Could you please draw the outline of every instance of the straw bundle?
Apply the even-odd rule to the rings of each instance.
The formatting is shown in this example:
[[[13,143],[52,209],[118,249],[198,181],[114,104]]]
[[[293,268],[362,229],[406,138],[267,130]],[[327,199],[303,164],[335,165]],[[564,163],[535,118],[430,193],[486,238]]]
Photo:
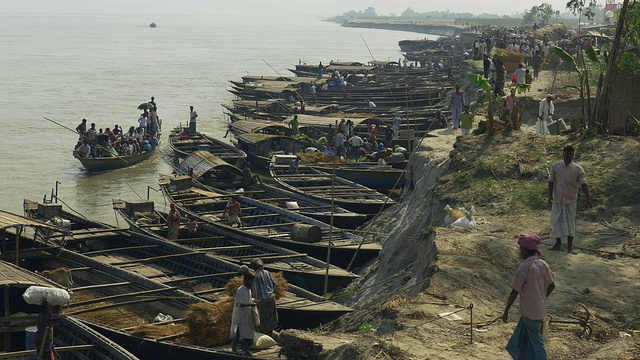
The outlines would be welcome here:
[[[546,35],[548,39],[553,40],[557,38],[563,38],[567,36],[568,30],[565,24],[558,24],[556,25],[548,25],[541,28],[533,32],[532,31],[532,36],[536,39],[544,39]]]
[[[284,277],[283,272],[271,273],[278,286],[275,295],[276,295],[276,299],[280,299],[289,288],[287,280]],[[228,296],[235,297],[236,292],[239,287],[243,284],[243,279],[242,275],[237,277],[233,278],[225,285],[225,291]]]
[[[313,152],[311,153],[301,153],[297,154],[301,157],[302,162],[306,164],[311,164],[322,163],[333,162],[334,158],[332,155],[324,153],[325,152]]]
[[[495,50],[495,56],[502,60],[504,63],[509,62],[515,62],[519,63],[523,62],[524,58],[523,54],[519,52],[515,52],[508,49],[504,49],[498,48],[496,49]]]
[[[161,325],[149,324],[141,325],[132,330],[131,333],[132,335],[137,336],[154,339],[175,335],[181,334],[185,334],[185,336],[177,338],[174,341],[179,343],[186,342],[186,334],[189,330],[189,328],[182,324],[167,324]]]
[[[234,301],[234,297],[226,297],[214,303],[198,303],[191,305],[184,315],[189,331],[189,338],[193,344],[209,347],[223,345],[229,343],[229,336],[231,324],[231,318]]]
[[[136,326],[144,323],[145,314],[140,310],[130,306],[123,307],[111,308],[84,313],[77,316],[80,318],[118,328]],[[98,298],[100,295],[90,291],[72,293],[71,303],[77,303]],[[82,306],[72,309],[72,311],[97,308],[110,304],[114,302],[101,302]]]

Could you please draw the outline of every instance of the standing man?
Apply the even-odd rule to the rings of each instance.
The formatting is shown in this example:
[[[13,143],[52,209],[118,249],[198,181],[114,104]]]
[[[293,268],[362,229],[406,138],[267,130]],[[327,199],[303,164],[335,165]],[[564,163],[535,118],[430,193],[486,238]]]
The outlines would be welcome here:
[[[150,129],[151,129],[150,133],[154,133],[158,131],[158,123],[157,110],[157,106],[154,100],[154,98],[152,95],[150,102],[148,103],[152,106],[150,106]]]
[[[402,118],[398,116],[397,116],[393,119],[392,124],[392,126],[394,133],[393,139],[396,139],[396,141],[399,137],[399,130],[402,120]]]
[[[296,113],[293,117],[293,118],[289,123],[289,127],[290,127],[292,131],[292,135],[298,135],[299,133],[299,123],[298,116]]]
[[[521,316],[512,336],[506,347],[513,359],[530,359],[543,360],[548,358],[547,352],[542,335],[543,331],[544,319],[547,315],[546,306],[546,300],[555,288],[554,275],[545,261],[539,257],[543,254],[537,249],[541,239],[535,235],[528,235],[524,234],[519,236],[518,243],[522,261],[518,267],[512,282],[512,286],[502,318],[503,322],[507,322],[509,310],[518,295],[520,296],[520,306]]]
[[[523,66],[523,64],[519,64],[518,67],[514,73],[516,75],[516,79],[518,84],[524,84],[525,82],[525,70]]]
[[[240,351],[243,355],[250,356],[249,349],[253,343],[256,325],[254,322],[253,310],[257,305],[252,296],[251,289],[254,283],[254,277],[249,270],[243,275],[243,285],[239,287],[236,291],[232,315],[231,335],[232,341],[232,350],[235,354],[238,344],[240,347]]]
[[[196,120],[198,116],[197,112],[194,110],[193,106],[190,106],[190,114],[189,131],[189,135],[195,135],[196,133]]]
[[[550,116],[554,115],[555,108],[553,102],[554,96],[549,94],[540,102],[539,107],[538,119],[536,125],[536,130],[538,134],[549,134],[548,123],[552,120]]]
[[[542,55],[541,57],[540,51],[536,51],[532,59],[532,64],[534,71],[533,79],[538,79],[540,68],[542,64],[543,60]]]
[[[260,326],[261,332],[272,337],[273,330],[278,326],[278,317],[275,293],[278,287],[278,285],[271,274],[266,270],[264,268],[263,261],[258,258],[251,260],[249,267],[255,271],[255,277],[252,289],[252,293],[258,304],[258,309],[260,321]]]
[[[335,144],[336,152],[336,156],[339,157],[344,156],[344,146],[345,138],[344,134],[342,130],[340,130],[336,135]]]
[[[552,205],[551,212],[551,238],[556,238],[556,242],[551,250],[561,250],[561,238],[567,236],[567,253],[573,253],[572,247],[575,234],[575,220],[577,204],[578,186],[582,188],[584,194],[589,208],[593,207],[586,179],[585,173],[582,167],[573,162],[575,150],[572,146],[568,145],[563,149],[563,161],[559,161],[552,165],[550,173],[548,191],[549,201]]]
[[[232,196],[228,202],[222,216],[222,220],[226,219],[229,226],[233,227],[233,224],[236,224],[238,228],[243,228],[243,223],[241,219],[242,215],[242,211],[241,206],[236,197]]]
[[[81,124],[80,124],[76,127],[76,131],[84,138],[86,136],[87,128],[87,119],[84,119],[83,117]]]
[[[452,112],[453,128],[456,129],[459,127],[459,117],[462,112],[464,105],[465,101],[464,96],[464,91],[460,90],[460,85],[456,83],[455,90],[451,96],[451,106]]]

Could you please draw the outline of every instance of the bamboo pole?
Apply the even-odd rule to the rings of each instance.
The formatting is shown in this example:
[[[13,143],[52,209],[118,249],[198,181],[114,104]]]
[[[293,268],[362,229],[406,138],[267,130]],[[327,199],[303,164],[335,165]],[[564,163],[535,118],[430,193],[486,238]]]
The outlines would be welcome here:
[[[72,292],[76,292],[86,290],[90,290],[102,288],[115,287],[120,286],[131,285],[131,282],[117,282],[119,283],[102,284],[85,286],[79,287],[74,287]]]
[[[69,307],[74,308],[101,302],[120,299],[130,297],[158,293],[178,289],[175,287],[170,287],[166,288],[141,291],[114,295],[98,298],[70,304]]]
[[[195,280],[206,278],[219,277],[227,276],[238,275],[238,272],[225,272],[221,273],[218,273],[201,275],[186,277],[184,278],[174,279],[161,282],[166,285],[166,284],[170,284]]]
[[[124,251],[129,250],[148,249],[153,248],[157,248],[160,246],[158,245],[139,245],[141,246],[136,246],[124,247],[107,249],[101,250],[91,251],[83,253],[84,256],[92,255]]]

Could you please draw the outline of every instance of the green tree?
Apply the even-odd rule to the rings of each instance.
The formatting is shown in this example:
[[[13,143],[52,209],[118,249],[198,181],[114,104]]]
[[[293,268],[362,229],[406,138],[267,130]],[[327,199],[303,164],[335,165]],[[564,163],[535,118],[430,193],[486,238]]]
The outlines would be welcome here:
[[[555,12],[550,4],[546,3],[542,3],[542,4],[538,6],[534,6],[528,11],[525,10],[525,13],[523,17],[523,22],[526,24],[530,24],[534,22],[546,23],[554,16]]]
[[[365,9],[363,13],[364,17],[369,18],[373,18],[378,17],[378,16],[374,8],[372,7],[367,7],[369,8]]]

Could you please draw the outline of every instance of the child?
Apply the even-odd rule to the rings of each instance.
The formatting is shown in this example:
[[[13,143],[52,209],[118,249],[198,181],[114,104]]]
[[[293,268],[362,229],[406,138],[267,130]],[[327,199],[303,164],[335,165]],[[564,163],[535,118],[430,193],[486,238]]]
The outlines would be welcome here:
[[[530,91],[530,87],[532,83],[532,77],[529,71],[529,69],[526,69],[525,74],[525,84],[529,85],[529,86],[526,91]]]
[[[462,134],[463,135],[465,135],[470,134],[472,126],[473,118],[473,114],[468,110],[470,109],[468,104],[464,106],[464,112],[460,114],[459,118],[460,120],[460,126]]]

